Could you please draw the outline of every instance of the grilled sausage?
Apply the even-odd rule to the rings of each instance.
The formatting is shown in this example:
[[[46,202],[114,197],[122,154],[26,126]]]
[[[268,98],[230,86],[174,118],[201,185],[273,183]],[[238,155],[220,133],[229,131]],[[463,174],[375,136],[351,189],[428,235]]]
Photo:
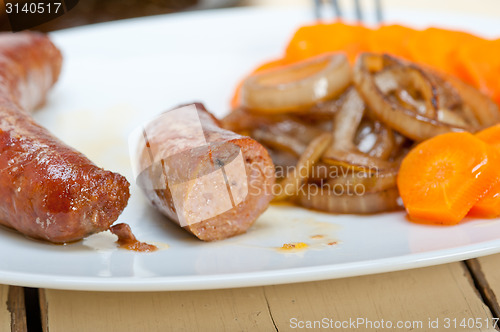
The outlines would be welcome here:
[[[137,182],[153,205],[165,215],[201,240],[207,241],[220,240],[245,232],[266,209],[272,197],[272,187],[274,183],[274,166],[265,148],[251,138],[242,136],[221,128],[217,119],[208,112],[201,103],[182,107],[166,112],[145,126],[142,133],[138,135],[136,166]]]
[[[58,50],[45,35],[36,33],[0,34],[0,224],[13,228],[30,237],[42,239],[57,243],[69,242],[78,240],[90,234],[108,229],[126,206],[129,196],[129,184],[123,176],[99,168],[83,155],[60,141],[31,118],[29,112],[43,103],[47,92],[57,79],[60,71],[62,58]]]

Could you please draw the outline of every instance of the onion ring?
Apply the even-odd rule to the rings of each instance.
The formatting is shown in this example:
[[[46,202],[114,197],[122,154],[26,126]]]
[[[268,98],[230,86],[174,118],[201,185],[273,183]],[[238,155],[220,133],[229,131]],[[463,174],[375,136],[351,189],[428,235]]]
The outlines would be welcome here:
[[[355,89],[350,89],[346,94],[344,103],[339,111],[335,116],[333,127],[333,144],[325,152],[322,157],[322,161],[329,164],[350,168],[357,171],[362,171],[366,172],[397,168],[397,166],[390,162],[370,155],[371,151],[369,150],[365,153],[361,152],[355,144],[355,138],[364,115],[365,111],[365,105]],[[388,146],[391,143],[387,142]],[[377,154],[380,152],[373,152]]]
[[[496,103],[492,101],[492,100],[475,88],[460,80],[450,76],[446,77],[446,78],[450,83],[458,92],[464,102],[471,110],[480,126],[481,129],[494,125],[500,122],[500,111]]]
[[[363,186],[366,193],[371,193],[385,190],[395,188],[397,184],[397,179],[398,169],[393,169],[391,170],[385,170],[378,172],[357,172],[329,179],[326,182],[329,186],[335,189],[340,188],[344,191],[346,191],[353,187],[359,186]]]
[[[301,193],[295,198],[296,202],[305,207],[317,210],[333,213],[356,214],[370,214],[390,211],[402,208],[397,188],[392,188],[387,190],[359,195],[339,195],[331,191],[324,191],[319,187],[313,192],[309,191],[305,194]]]
[[[299,159],[294,172],[288,175],[281,183],[282,190],[274,199],[275,201],[284,199],[288,197],[296,194],[297,190],[304,181],[304,180],[308,178],[313,166],[320,158],[323,153],[331,143],[332,137],[330,133],[324,133],[313,140],[306,149]]]
[[[402,61],[387,55],[379,55],[368,53],[364,53],[359,56],[354,69],[354,82],[363,99],[378,119],[393,129],[414,140],[419,141],[447,132],[454,131],[475,131],[473,124],[467,122],[465,117],[448,109],[440,109],[443,103],[439,101],[441,95],[436,87],[436,79],[432,79],[432,74],[414,65]],[[424,107],[422,108],[401,97],[401,93],[396,94],[400,97],[392,97],[388,94],[393,87],[388,83],[380,84],[380,78],[376,79],[377,74],[387,70],[386,76],[392,75],[392,79],[396,81],[397,86],[406,85],[409,89],[409,96],[416,95],[421,97]],[[444,90],[446,87],[441,86]]]
[[[309,108],[322,101],[334,98],[342,93],[352,81],[352,72],[347,58],[342,54],[329,55],[320,56],[292,65],[249,76],[242,84],[241,93],[241,105],[253,112],[276,113],[299,112]]]

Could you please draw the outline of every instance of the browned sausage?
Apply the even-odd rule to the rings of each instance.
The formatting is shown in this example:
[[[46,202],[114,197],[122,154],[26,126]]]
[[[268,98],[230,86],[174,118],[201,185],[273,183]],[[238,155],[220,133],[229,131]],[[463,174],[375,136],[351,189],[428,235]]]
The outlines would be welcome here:
[[[166,112],[145,126],[137,141],[137,167],[136,171],[138,183],[154,206],[164,214],[200,239],[206,241],[218,240],[244,233],[265,210],[272,198],[272,186],[274,182],[274,166],[265,148],[254,140],[220,128],[219,123],[201,104],[191,104]]]
[[[126,206],[129,196],[129,184],[123,176],[102,169],[96,166],[82,154],[61,142],[45,129],[33,121],[28,112],[43,103],[47,92],[57,79],[61,68],[61,54],[45,35],[35,33],[0,34],[0,224],[13,228],[26,235],[58,243],[78,240],[90,234],[108,229]]]

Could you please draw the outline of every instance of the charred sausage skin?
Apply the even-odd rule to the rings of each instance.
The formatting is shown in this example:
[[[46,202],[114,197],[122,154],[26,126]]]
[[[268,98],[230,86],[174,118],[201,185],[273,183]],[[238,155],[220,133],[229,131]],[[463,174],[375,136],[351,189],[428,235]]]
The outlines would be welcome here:
[[[106,230],[118,217],[127,204],[129,196],[129,183],[123,176],[99,168],[81,153],[66,145],[33,120],[29,113],[44,102],[46,94],[59,76],[62,58],[60,52],[45,35],[37,33],[0,34],[0,224],[13,228],[30,237],[41,239],[56,243],[62,243],[76,241],[90,234]]]

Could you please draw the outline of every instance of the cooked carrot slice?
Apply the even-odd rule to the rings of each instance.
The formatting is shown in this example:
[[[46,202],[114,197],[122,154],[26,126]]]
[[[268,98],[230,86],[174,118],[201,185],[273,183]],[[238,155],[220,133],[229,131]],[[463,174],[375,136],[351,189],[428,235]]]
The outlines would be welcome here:
[[[500,54],[500,39],[496,40],[480,40],[469,43],[462,47],[458,55],[461,67],[458,76],[473,85],[485,94],[489,96],[500,105],[500,80],[497,78],[500,71],[500,57],[497,55]]]
[[[331,24],[319,24],[301,27],[295,33],[286,50],[285,57],[292,61],[298,61],[329,52],[345,52],[352,64],[358,54],[368,50],[367,42],[370,29],[360,25],[348,25],[340,22]]]
[[[488,192],[485,197],[478,201],[472,208],[469,213],[470,216],[481,218],[496,218],[500,216],[500,184],[498,183],[492,187]]]
[[[497,169],[500,156],[496,150],[473,135],[464,132],[462,133],[449,133],[440,135],[423,142],[413,149],[402,162],[398,178],[398,186],[401,197],[411,220],[418,222],[451,225],[456,224],[462,220],[473,206],[486,194],[489,189],[499,181],[499,173]]]
[[[408,42],[412,39],[412,35],[421,32],[410,28],[399,25],[389,25],[387,26],[382,26],[378,29],[371,32],[369,36],[367,44],[370,52],[379,53],[387,53],[410,60],[412,60],[411,54],[408,48]]]
[[[421,31],[398,25],[381,26],[377,29],[370,29],[360,25],[351,25],[338,22],[330,24],[320,23],[299,28],[294,34],[288,45],[282,58],[264,64],[255,69],[253,73],[299,62],[329,52],[344,52],[352,64],[361,52],[388,53],[430,66],[457,77],[474,86],[500,104],[500,81],[497,76],[500,71],[500,39],[494,40],[488,40],[464,32],[435,28],[431,28]],[[239,105],[239,85],[233,97],[231,104],[234,109]]]
[[[492,187],[485,196],[475,204],[469,213],[469,215],[477,217],[486,218],[495,218],[500,216],[500,183],[498,183]],[[476,134],[476,138],[477,137],[488,144],[494,148],[498,151],[500,151],[500,125],[495,125]],[[498,171],[500,172],[500,168]]]
[[[414,33],[408,42],[407,45],[413,61],[425,64],[438,69],[449,74],[453,74],[457,72],[457,68],[460,67],[458,56],[458,50],[468,43],[480,39],[480,38],[465,32],[450,30],[435,28],[428,28],[428,29]]]
[[[496,125],[488,128],[476,133],[476,137],[480,139],[497,150],[500,151],[500,124]]]

